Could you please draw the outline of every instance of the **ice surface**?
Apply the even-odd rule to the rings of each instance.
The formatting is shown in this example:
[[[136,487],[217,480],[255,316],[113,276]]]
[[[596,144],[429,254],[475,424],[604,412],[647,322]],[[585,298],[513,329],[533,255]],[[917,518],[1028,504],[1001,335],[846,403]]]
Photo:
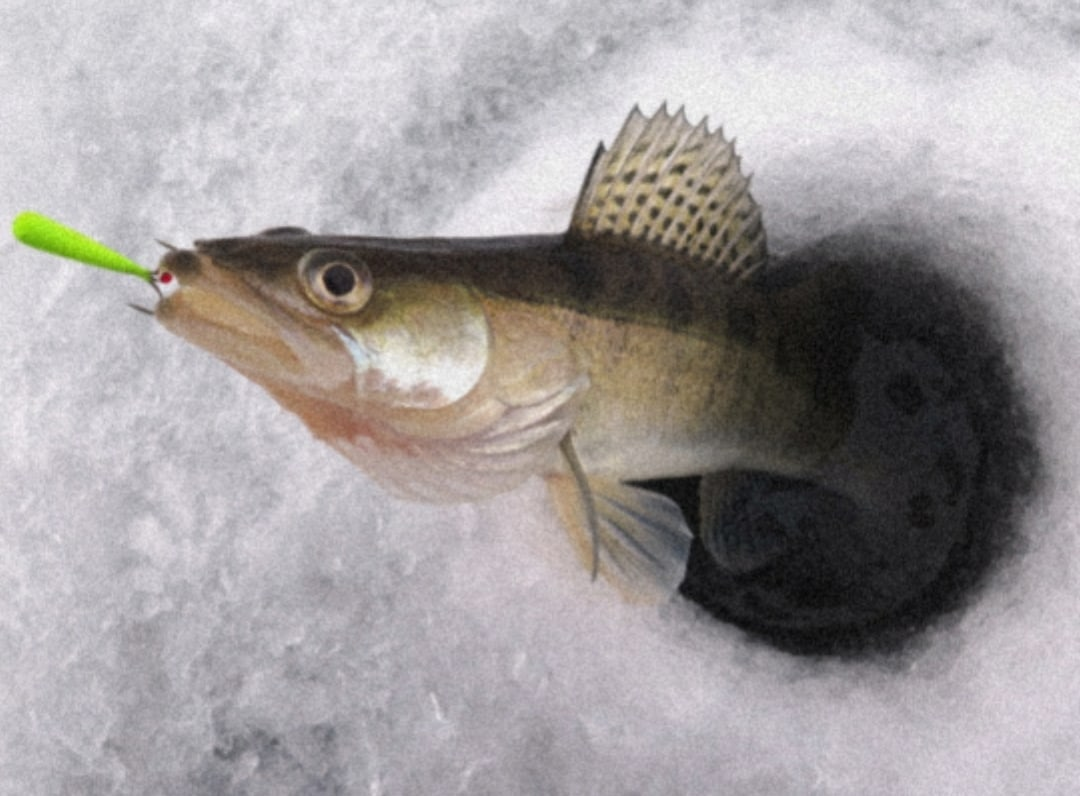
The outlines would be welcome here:
[[[584,576],[536,484],[478,507],[432,508],[387,498],[245,380],[124,306],[154,298],[138,282],[49,259],[3,238],[0,302],[0,727],[0,794],[555,793],[1071,793],[1080,781],[1080,646],[1078,350],[1080,134],[1080,18],[1069,4],[836,4],[630,2],[444,3],[267,2],[253,7],[202,0],[188,3],[7,3],[0,64],[5,96],[0,122],[0,218],[30,207],[55,216],[149,265],[159,256],[154,237],[179,243],[284,224],[375,234],[488,234],[562,229],[597,139],[611,140],[633,102],[650,111],[663,99],[724,124],[752,172],[774,250],[787,250],[857,224],[908,225],[935,241],[943,268],[994,303],[1040,424],[1048,479],[1023,524],[1024,553],[1001,570],[966,613],[940,621],[908,655],[883,660],[819,661],[779,653],[678,603],[659,609],[627,606]]]

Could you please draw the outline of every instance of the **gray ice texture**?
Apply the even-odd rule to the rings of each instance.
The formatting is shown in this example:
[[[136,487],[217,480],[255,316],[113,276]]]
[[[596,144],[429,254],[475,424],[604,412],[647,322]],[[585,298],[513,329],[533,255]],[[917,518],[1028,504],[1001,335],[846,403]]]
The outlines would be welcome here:
[[[1080,293],[1080,11],[1074,3],[820,3],[603,0],[593,3],[407,2],[15,2],[4,3],[0,72],[0,218],[0,699],[0,794],[781,794],[1074,793],[1080,781],[1080,375],[1077,371]],[[286,224],[327,231],[403,236],[561,231],[598,140],[611,140],[634,102],[650,113],[664,100],[735,135],[776,252],[854,227],[911,230],[935,244],[939,265],[993,305],[1038,423],[1047,479],[1023,518],[1020,549],[966,609],[938,620],[902,655],[858,659],[805,658],[778,651],[677,601],[661,607],[628,606],[582,571],[537,483],[479,506],[431,507],[394,501],[319,442],[254,385],[125,306],[154,300],[138,281],[54,259],[14,244],[5,225],[22,208],[47,212],[149,265],[161,254],[155,238],[178,244]]]

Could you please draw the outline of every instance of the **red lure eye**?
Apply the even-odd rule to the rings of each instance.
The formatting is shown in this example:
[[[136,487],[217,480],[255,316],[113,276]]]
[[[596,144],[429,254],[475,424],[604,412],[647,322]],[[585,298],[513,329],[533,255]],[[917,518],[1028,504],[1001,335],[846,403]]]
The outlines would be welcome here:
[[[170,272],[166,271],[159,275],[158,280],[163,284],[169,284],[173,280],[173,276]]]

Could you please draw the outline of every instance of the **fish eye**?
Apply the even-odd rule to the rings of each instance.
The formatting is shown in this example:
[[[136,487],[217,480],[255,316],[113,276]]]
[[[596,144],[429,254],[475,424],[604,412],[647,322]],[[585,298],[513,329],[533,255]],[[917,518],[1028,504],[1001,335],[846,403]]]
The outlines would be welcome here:
[[[334,262],[323,268],[320,275],[323,287],[331,294],[336,297],[346,296],[354,290],[357,282],[357,277],[352,267],[344,263]]]
[[[319,308],[335,314],[346,314],[358,311],[365,306],[372,293],[372,276],[367,266],[352,253],[336,250],[317,249],[306,253],[298,262],[298,273],[306,295]]]

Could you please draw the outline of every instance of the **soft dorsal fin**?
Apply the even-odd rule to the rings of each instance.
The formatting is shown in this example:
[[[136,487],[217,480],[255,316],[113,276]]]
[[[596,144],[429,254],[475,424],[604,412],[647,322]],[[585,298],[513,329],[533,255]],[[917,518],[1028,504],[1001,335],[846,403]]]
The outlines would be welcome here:
[[[682,109],[672,116],[663,105],[651,118],[646,118],[635,105],[610,150],[599,147],[573,213],[569,234],[588,239],[611,235],[652,244],[685,255],[692,262],[711,268],[732,281],[743,279],[764,265],[767,257],[761,210],[748,191],[749,179],[742,175],[733,144],[725,139],[721,130],[710,133],[705,120],[692,127]]]

